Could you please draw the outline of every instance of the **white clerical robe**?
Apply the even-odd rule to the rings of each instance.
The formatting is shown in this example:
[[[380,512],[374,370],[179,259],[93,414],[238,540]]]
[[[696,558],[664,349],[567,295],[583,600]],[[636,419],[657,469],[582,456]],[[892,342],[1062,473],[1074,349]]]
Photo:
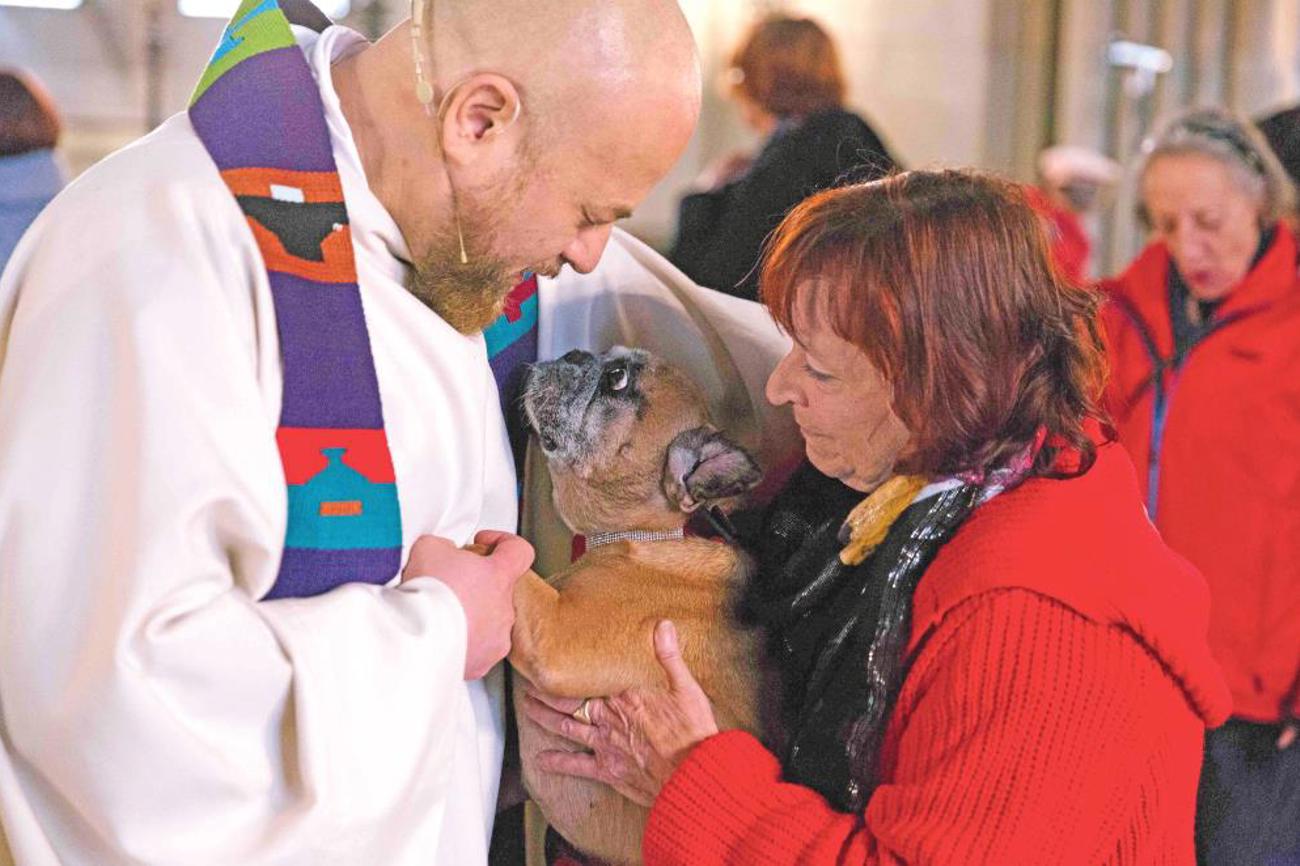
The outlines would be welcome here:
[[[473,684],[462,681],[466,633],[463,611],[447,586],[429,578],[391,586],[347,585],[314,598],[258,601],[275,580],[286,528],[286,487],[274,436],[280,411],[280,355],[269,281],[247,224],[183,113],[85,173],[49,207],[20,244],[0,286],[0,857],[22,864],[426,864],[470,866],[485,863],[499,776],[503,730],[500,670]],[[352,227],[358,274],[399,491],[405,554],[421,533],[467,542],[479,528],[516,528],[516,478],[483,339],[458,334],[404,290],[409,255],[396,225],[369,189],[328,73],[329,64],[361,45],[360,36],[338,27],[299,38],[319,82]],[[758,307],[694,287],[653,252],[618,232],[593,275],[566,274],[540,285],[540,356],[622,342],[648,346],[672,357],[701,379],[717,411],[766,455],[788,450],[795,441],[785,418],[762,405],[761,383],[787,344]],[[541,554],[558,564],[567,536],[554,518],[542,473],[530,472],[528,498]]]

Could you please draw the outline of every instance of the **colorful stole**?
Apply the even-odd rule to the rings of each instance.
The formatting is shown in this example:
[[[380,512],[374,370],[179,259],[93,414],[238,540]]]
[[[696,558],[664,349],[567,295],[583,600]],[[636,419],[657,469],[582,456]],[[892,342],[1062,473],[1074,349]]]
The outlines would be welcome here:
[[[529,432],[523,416],[521,400],[528,367],[538,359],[538,281],[536,275],[530,275],[512,290],[506,299],[503,313],[484,333],[489,361],[496,381],[521,491],[523,482],[523,467]]]
[[[379,390],[357,277],[349,223],[318,86],[277,0],[242,0],[192,97],[189,113],[193,126],[247,219],[267,269],[278,327],[284,378],[282,411],[276,436],[288,488],[288,526],[279,574],[266,598],[314,596],[347,582],[385,584],[398,573],[401,564],[402,536],[396,481],[385,431]]]

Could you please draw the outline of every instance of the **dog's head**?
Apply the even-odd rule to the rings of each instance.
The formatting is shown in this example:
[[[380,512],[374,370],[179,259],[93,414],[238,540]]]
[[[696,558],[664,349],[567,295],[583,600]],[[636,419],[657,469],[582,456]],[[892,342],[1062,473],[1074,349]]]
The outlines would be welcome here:
[[[704,398],[696,386],[679,371],[642,350],[616,347],[600,356],[575,350],[554,361],[536,364],[529,373],[524,395],[524,409],[547,458],[559,512],[571,529],[581,533],[630,529],[670,529],[683,524],[688,513],[703,505],[730,499],[756,486],[762,474],[751,456],[710,424]]]

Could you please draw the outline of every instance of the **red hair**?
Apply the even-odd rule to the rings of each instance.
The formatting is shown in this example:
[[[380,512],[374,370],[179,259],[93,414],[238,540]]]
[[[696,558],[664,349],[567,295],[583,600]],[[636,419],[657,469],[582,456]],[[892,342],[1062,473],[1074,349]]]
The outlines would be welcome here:
[[[1077,471],[1085,471],[1095,457],[1095,445],[1086,428],[1091,419],[1099,419],[1105,365],[1098,320],[1099,295],[1069,281],[1052,263],[1041,222],[1016,185],[974,172],[908,172],[870,183],[837,188],[813,196],[791,211],[766,246],[761,276],[761,297],[778,323],[793,334],[796,307],[825,320],[835,334],[859,347],[893,386],[893,409],[913,435],[899,470],[938,477],[1000,466],[1046,431],[1049,445],[1038,453],[1032,473],[1057,476],[1056,459],[1062,447],[1078,450]]]
[[[734,53],[730,67],[739,73],[734,90],[776,117],[801,116],[841,107],[844,101],[846,88],[837,50],[829,34],[812,19],[773,15],[759,21]]]

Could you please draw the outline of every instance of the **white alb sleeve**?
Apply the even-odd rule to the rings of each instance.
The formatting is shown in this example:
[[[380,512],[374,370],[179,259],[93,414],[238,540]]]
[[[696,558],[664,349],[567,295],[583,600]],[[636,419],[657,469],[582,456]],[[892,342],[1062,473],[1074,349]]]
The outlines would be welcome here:
[[[455,722],[469,711],[463,675],[466,629],[463,611],[446,585],[425,579],[392,589],[352,584],[311,599],[258,602],[274,578],[285,529],[285,490],[268,403],[249,334],[259,326],[244,294],[223,284],[230,272],[212,263],[201,220],[171,220],[160,201],[161,213],[143,212],[101,232],[64,217],[27,245],[0,292],[0,716],[10,773],[0,775],[6,816],[29,816],[64,863],[392,863],[415,842],[435,847],[439,809],[448,789]],[[37,852],[36,827],[5,827],[19,863],[26,843]]]

